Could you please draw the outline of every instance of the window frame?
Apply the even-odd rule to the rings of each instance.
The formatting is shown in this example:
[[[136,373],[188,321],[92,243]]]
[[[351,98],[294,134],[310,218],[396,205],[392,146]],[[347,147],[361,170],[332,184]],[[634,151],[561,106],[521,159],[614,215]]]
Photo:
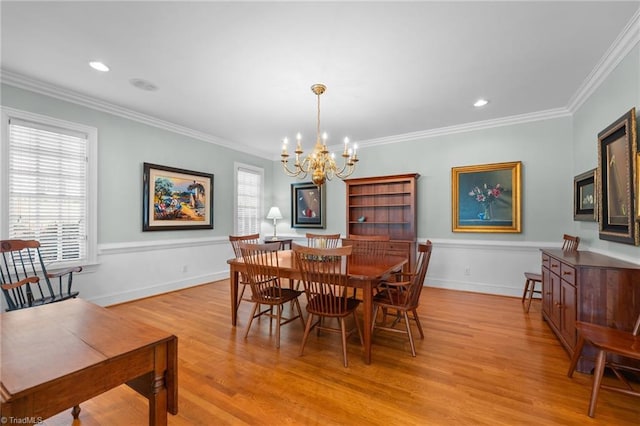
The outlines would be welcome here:
[[[234,188],[233,211],[233,235],[239,235],[238,225],[239,225],[238,219],[239,215],[238,208],[238,182],[239,184],[238,174],[242,168],[244,169],[255,172],[260,175],[260,189],[259,199],[257,222],[257,228],[256,233],[261,233],[261,214],[264,210],[264,169],[260,167],[238,162],[234,162]]]
[[[2,170],[0,174],[0,239],[8,239],[9,235],[9,141],[10,132],[9,121],[13,119],[54,127],[75,132],[87,134],[87,173],[85,182],[87,194],[86,205],[87,205],[86,218],[87,228],[86,257],[77,260],[65,262],[55,262],[52,268],[61,268],[73,266],[84,266],[97,264],[97,184],[98,156],[97,145],[98,133],[97,128],[48,116],[4,106],[0,106],[0,110],[2,138],[0,142],[0,164]]]

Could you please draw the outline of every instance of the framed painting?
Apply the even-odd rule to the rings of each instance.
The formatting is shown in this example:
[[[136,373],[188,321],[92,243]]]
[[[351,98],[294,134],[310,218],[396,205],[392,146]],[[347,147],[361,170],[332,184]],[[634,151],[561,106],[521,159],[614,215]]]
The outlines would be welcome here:
[[[640,168],[640,147],[637,146],[636,163],[635,173],[636,175],[635,185],[636,195],[635,193],[636,199],[636,220],[640,222],[640,170],[637,168]]]
[[[318,187],[312,182],[306,183],[297,183],[291,184],[291,226],[294,228],[325,228],[325,192],[324,185]]]
[[[574,177],[574,198],[573,202],[574,208],[573,216],[575,221],[597,221],[597,214],[596,173],[596,169],[592,169]]]
[[[597,179],[599,220],[599,239],[635,245],[639,245],[639,237],[635,198],[637,150],[636,120],[635,107],[625,114],[598,134],[598,175]]]
[[[143,231],[176,230],[205,229],[213,229],[213,187],[214,175],[147,163],[143,164]]]
[[[457,167],[452,168],[452,232],[458,232],[515,233],[521,232],[521,161]]]

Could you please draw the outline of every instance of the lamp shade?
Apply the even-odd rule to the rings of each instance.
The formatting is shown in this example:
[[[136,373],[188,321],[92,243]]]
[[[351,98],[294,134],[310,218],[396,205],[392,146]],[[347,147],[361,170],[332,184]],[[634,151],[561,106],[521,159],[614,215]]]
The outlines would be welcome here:
[[[283,217],[282,213],[280,212],[279,208],[274,206],[275,207],[271,207],[266,217],[268,219],[282,219]]]

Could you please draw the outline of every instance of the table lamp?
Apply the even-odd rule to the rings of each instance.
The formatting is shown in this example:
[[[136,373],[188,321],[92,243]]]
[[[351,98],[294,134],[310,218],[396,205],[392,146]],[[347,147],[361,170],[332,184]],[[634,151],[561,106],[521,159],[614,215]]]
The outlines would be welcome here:
[[[274,232],[272,240],[277,240],[276,232],[277,220],[283,218],[282,214],[279,209],[280,208],[273,206],[275,207],[271,207],[266,217],[268,219],[273,219],[273,222]]]

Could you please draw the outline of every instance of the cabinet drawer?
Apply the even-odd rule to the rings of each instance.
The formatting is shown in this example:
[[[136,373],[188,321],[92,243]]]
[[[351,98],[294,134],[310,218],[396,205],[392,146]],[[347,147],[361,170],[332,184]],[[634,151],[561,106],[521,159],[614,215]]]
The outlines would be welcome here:
[[[550,259],[551,258],[547,255],[543,253],[542,256],[542,267],[548,269],[549,269]]]
[[[576,279],[576,272],[575,268],[572,267],[563,263],[561,265],[561,276],[563,280],[572,285],[575,285]]]
[[[559,276],[561,275],[561,267],[562,263],[558,260],[550,256],[549,261],[549,269],[554,273]]]

